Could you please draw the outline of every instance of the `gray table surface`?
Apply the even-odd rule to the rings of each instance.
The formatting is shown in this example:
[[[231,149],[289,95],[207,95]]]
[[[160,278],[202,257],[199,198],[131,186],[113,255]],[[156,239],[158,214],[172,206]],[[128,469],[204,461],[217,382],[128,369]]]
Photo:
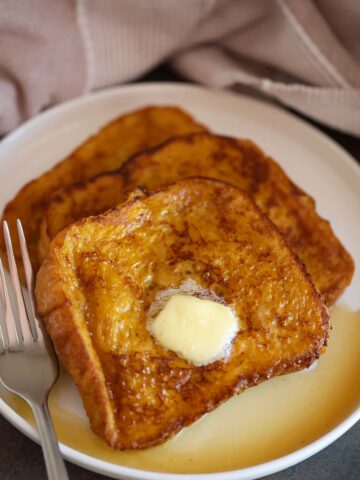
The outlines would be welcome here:
[[[284,471],[265,477],[269,480],[360,480],[360,421],[354,427],[334,443],[316,455],[305,461]],[[0,416],[0,480],[38,480],[46,478],[44,466],[40,447],[22,434]],[[360,164],[360,140],[324,127],[312,123],[343,146]],[[93,473],[71,464],[67,463],[70,480],[105,480],[107,477]],[[160,67],[146,76],[140,81],[184,81],[165,67]]]

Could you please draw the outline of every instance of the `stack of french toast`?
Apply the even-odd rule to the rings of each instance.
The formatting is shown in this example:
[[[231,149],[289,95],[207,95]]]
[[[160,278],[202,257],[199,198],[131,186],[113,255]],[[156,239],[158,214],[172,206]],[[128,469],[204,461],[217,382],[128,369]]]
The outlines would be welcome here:
[[[3,217],[15,233],[17,217],[22,221],[33,267],[37,273],[36,290],[37,308],[54,343],[57,352],[78,387],[93,430],[116,449],[140,449],[161,443],[232,396],[271,377],[307,368],[325,351],[330,328],[328,309],[350,283],[354,269],[352,258],[336,237],[329,223],[317,214],[314,200],[292,182],[279,165],[251,141],[216,135],[178,107],[156,106],[143,108],[115,119],[54,167],[23,187],[5,207]],[[162,291],[179,289],[189,281],[230,307],[241,321],[241,327],[232,340],[228,357],[202,365],[196,365],[158,343],[147,327],[149,312]],[[2,237],[0,243],[1,258],[6,261],[5,246]],[[15,256],[21,258],[20,245],[14,244]]]

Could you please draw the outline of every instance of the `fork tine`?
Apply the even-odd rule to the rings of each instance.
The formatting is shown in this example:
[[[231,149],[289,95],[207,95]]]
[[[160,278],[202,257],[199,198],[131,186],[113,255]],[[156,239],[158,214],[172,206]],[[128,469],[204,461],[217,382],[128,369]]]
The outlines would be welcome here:
[[[25,273],[27,288],[27,298],[29,307],[27,311],[28,311],[28,319],[33,338],[34,340],[38,340],[39,336],[37,332],[41,330],[37,326],[35,309],[34,286],[34,277],[31,262],[30,260],[23,228],[20,219],[17,219],[17,227],[21,250],[24,269]]]
[[[3,315],[1,319],[1,332],[3,344],[4,348],[13,347],[20,342],[16,328],[15,321],[12,313],[12,309],[3,266],[1,259],[0,260],[0,288],[2,300],[2,305]]]
[[[5,335],[5,331],[7,335],[7,333],[6,326],[3,317],[1,317],[0,322],[0,356],[5,351],[7,347],[6,342]]]
[[[5,240],[8,260],[13,290],[15,294],[16,302],[16,308],[12,310],[14,318],[18,320],[16,327],[19,327],[18,338],[21,338],[21,341],[28,341],[32,340],[32,335],[29,324],[19,279],[17,267],[14,255],[13,250],[10,233],[7,222],[3,221],[3,227]]]
[[[3,353],[4,351],[8,346],[9,342],[7,329],[5,321],[5,293],[3,285],[3,271],[2,262],[0,258],[0,291],[2,311],[2,314],[0,318],[0,335],[1,339],[0,348],[0,353]]]

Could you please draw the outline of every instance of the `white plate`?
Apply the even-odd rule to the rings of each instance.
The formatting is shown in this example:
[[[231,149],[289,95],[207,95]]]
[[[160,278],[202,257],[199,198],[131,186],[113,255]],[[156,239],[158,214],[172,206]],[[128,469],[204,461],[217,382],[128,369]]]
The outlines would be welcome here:
[[[172,104],[183,107],[216,132],[234,136],[251,138],[278,161],[295,182],[316,199],[319,213],[330,220],[335,231],[355,259],[356,266],[360,266],[360,168],[345,151],[319,131],[282,109],[241,95],[213,91],[193,86],[160,83],[162,84],[141,84],[117,88],[89,95],[54,108],[28,122],[0,143],[0,209],[23,184],[51,167],[106,122],[122,113],[148,104]],[[335,440],[353,425],[360,417],[360,397],[357,406],[346,418],[310,444],[287,455],[264,463],[239,470],[200,475],[187,474],[186,480],[203,478],[215,480],[253,479],[278,471],[301,461],[317,452]],[[65,445],[61,445],[61,450],[67,459],[86,468],[116,478],[166,480],[185,478],[179,474],[149,472],[117,465],[87,455]],[[35,430],[30,423],[15,412],[4,400],[0,400],[0,411],[14,426],[33,439],[37,438]],[[360,310],[360,273],[357,267],[354,280],[340,301],[354,310]],[[78,400],[71,388],[64,387],[63,406],[70,411],[79,408]]]

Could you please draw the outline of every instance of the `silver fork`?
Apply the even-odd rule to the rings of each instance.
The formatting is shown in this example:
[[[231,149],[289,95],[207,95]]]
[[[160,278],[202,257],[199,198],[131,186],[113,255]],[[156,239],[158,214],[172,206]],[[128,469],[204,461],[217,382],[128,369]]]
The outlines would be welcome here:
[[[0,258],[0,297],[2,301],[3,318],[0,317],[0,382],[7,390],[22,397],[31,407],[36,421],[46,466],[47,473],[49,480],[69,480],[59,448],[47,405],[48,395],[59,374],[59,368],[57,360],[52,344],[35,311],[34,288],[34,278],[21,222],[17,219],[17,226],[27,286],[27,290],[21,288],[10,235],[7,223],[3,222],[3,227],[10,273],[12,289],[12,295],[10,295],[2,263]]]

